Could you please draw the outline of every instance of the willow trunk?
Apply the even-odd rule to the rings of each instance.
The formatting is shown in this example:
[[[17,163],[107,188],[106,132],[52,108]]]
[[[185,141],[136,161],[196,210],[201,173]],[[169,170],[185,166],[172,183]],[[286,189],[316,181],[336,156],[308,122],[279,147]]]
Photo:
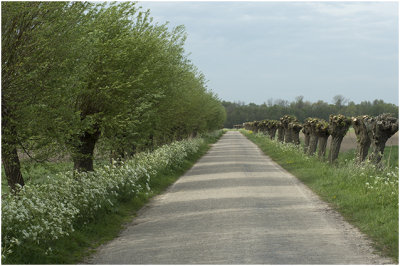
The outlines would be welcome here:
[[[292,143],[292,140],[293,134],[291,129],[287,127],[287,128],[284,129],[284,142],[287,143]]]
[[[292,141],[295,145],[299,145],[300,143],[299,131],[296,130],[292,130]]]
[[[284,138],[285,132],[284,133],[285,129],[282,127],[278,127],[278,141],[283,142],[284,142]]]
[[[273,139],[274,141],[276,134],[277,128],[273,128],[269,130],[269,135],[272,141]]]
[[[318,141],[318,136],[316,134],[312,134],[311,132],[310,137],[310,139],[308,149],[308,155],[312,155],[316,152]]]
[[[370,146],[371,146],[371,142],[369,138],[368,137],[365,141],[361,142],[358,143],[357,150],[357,161],[359,162],[363,162],[366,158],[368,154]]]
[[[368,154],[369,148],[371,144],[371,137],[368,133],[368,129],[367,128],[363,123],[363,121],[355,121],[354,123],[353,121],[353,126],[357,139],[357,155],[356,153],[357,162],[359,163],[363,162],[366,158]]]
[[[307,154],[310,142],[310,134],[308,134],[304,133],[304,139],[305,137],[304,142],[304,153],[306,153]]]
[[[318,157],[322,159],[325,157],[327,144],[328,139],[329,135],[327,136],[319,136],[318,141]]]
[[[341,143],[343,139],[344,136],[332,136],[332,138],[330,146],[330,150],[328,158],[329,158],[329,162],[332,163],[337,159],[339,154]]]
[[[23,177],[21,171],[20,163],[17,151],[17,131],[15,127],[12,123],[11,114],[7,108],[5,103],[2,103],[2,136],[1,154],[4,171],[8,184],[12,191],[15,191],[17,183],[21,186],[25,185]]]
[[[93,171],[94,169],[93,165],[94,151],[95,146],[99,138],[100,134],[100,130],[96,127],[93,132],[86,131],[80,138],[80,142],[76,149],[73,160],[74,162],[74,169],[80,172]]]

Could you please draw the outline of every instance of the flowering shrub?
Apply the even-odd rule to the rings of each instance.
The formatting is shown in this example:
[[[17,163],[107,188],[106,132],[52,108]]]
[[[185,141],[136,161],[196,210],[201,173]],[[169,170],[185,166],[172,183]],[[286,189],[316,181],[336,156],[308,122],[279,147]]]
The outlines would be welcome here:
[[[17,195],[8,194],[3,196],[2,203],[2,260],[6,259],[9,254],[13,253],[16,247],[28,243],[47,248],[51,253],[50,241],[68,235],[74,231],[74,226],[78,223],[88,223],[101,208],[111,208],[118,199],[132,197],[138,192],[151,190],[149,183],[151,178],[161,171],[168,168],[181,165],[188,156],[197,152],[200,146],[204,141],[200,138],[188,139],[160,147],[152,152],[145,152],[137,154],[130,160],[118,164],[104,165],[93,172],[83,173],[78,173],[70,171],[47,178],[47,182],[40,184],[28,184],[21,188]]]

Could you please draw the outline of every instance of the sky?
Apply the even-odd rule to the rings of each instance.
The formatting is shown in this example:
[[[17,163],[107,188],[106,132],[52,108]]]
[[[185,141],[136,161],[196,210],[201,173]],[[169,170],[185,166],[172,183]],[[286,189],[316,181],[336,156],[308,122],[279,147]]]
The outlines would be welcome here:
[[[139,5],[145,9],[149,9],[154,21],[160,23],[169,22],[170,28],[184,24],[187,34],[185,49],[190,60],[205,76],[208,81],[206,86],[218,95],[221,100],[261,104],[271,99],[275,100],[280,99],[294,101],[297,96],[304,96],[304,100],[315,102],[319,99],[332,104],[334,95],[342,95],[347,99],[356,103],[367,100],[381,99],[386,102],[398,104],[399,95],[399,11],[398,2],[213,2],[161,2],[139,1]]]

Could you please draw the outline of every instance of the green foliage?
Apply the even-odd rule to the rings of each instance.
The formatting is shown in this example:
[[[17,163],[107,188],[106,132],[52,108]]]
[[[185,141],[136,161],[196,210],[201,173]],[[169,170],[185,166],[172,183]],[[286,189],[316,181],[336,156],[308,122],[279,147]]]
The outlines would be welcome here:
[[[320,160],[316,157],[310,157],[305,155],[300,147],[290,144],[285,144],[274,141],[260,134],[256,135],[242,131],[247,137],[258,145],[265,153],[307,185],[324,200],[329,203],[342,214],[347,220],[355,225],[373,240],[378,250],[398,261],[398,175],[397,146],[385,150],[384,161],[385,168],[377,168],[369,163],[357,164],[354,150],[339,154],[338,163],[334,166]]]
[[[186,35],[183,25],[170,29],[164,24],[154,24],[149,11],[144,11],[132,2],[100,3],[74,2],[3,2],[2,7],[2,121],[4,154],[11,154],[17,149],[42,162],[57,155],[60,151],[71,154],[75,161],[82,159],[92,160],[95,146],[99,140],[99,148],[103,154],[115,154],[117,158],[129,155],[204,132],[221,128],[226,116],[225,111],[216,95],[207,90],[204,75],[188,60],[184,47]],[[16,160],[10,156],[9,161]]]
[[[87,9],[87,4],[79,2],[72,3],[62,2],[2,2],[2,110],[8,110],[1,117],[9,122],[3,130],[14,128],[16,142],[27,150],[36,150],[35,156],[42,160],[45,156],[39,151],[46,151],[47,155],[55,153],[50,152],[58,149],[53,145],[64,136],[65,127],[72,124],[67,122],[74,119],[74,114],[68,111],[65,105],[69,100],[76,87],[76,82],[80,79],[76,76],[77,71],[75,54],[76,44],[80,37],[76,25],[83,22],[84,13]],[[2,138],[3,142],[9,142],[8,138]],[[75,129],[69,126],[68,130],[72,131]]]

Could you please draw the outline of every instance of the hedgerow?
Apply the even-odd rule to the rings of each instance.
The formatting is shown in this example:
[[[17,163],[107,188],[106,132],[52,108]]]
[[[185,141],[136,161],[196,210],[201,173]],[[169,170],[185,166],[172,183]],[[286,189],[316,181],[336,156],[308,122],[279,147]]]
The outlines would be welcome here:
[[[7,259],[18,247],[39,246],[51,252],[51,242],[59,238],[67,236],[74,231],[75,225],[89,223],[101,209],[112,209],[115,203],[123,198],[131,198],[141,191],[150,191],[150,179],[158,173],[168,168],[181,165],[188,156],[197,152],[204,140],[200,138],[194,138],[165,145],[152,152],[143,152],[136,155],[130,160],[123,162],[114,162],[109,165],[105,165],[92,172],[74,172],[70,171],[52,176],[47,176],[47,181],[41,184],[27,184],[20,188],[16,195],[10,193],[2,197],[2,262],[8,261]]]

